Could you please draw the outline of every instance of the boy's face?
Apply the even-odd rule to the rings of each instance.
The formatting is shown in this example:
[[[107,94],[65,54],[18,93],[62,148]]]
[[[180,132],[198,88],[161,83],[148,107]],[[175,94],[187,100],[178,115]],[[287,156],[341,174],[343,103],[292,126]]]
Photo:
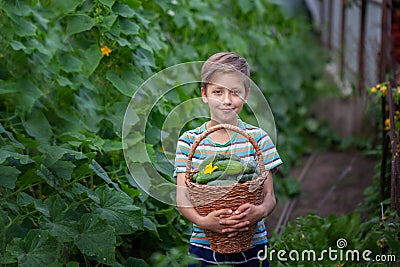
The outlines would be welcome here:
[[[207,88],[201,88],[203,102],[209,104],[211,119],[220,123],[231,123],[236,121],[243,106],[247,101],[248,95],[250,88],[246,90],[244,85],[243,76],[240,74],[232,72],[233,73],[216,73],[213,78],[211,83],[207,84]]]

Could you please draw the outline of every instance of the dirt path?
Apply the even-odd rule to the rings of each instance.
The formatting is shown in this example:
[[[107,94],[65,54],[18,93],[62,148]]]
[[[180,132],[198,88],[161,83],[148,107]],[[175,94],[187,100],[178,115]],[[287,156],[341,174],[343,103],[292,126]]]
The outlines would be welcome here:
[[[333,152],[329,151],[314,154],[306,158],[301,166],[292,169],[290,176],[295,177],[301,180],[301,194],[296,198],[289,201],[279,201],[275,210],[266,221],[269,233],[274,229],[278,231],[280,229],[277,225],[285,224],[289,221],[301,216],[313,213],[324,217],[333,214],[339,215],[355,211],[360,202],[364,199],[363,192],[372,182],[375,171],[374,172],[375,159],[363,156],[360,151]]]

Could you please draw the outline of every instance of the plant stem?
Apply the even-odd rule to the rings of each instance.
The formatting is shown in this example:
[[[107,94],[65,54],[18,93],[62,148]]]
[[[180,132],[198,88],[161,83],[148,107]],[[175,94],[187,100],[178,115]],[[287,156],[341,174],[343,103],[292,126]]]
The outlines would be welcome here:
[[[31,187],[39,185],[39,182],[37,182],[32,184],[31,184],[25,187],[18,188],[17,190],[12,193],[8,195],[4,196],[4,199],[6,199],[15,195],[19,194],[19,193],[28,189]]]

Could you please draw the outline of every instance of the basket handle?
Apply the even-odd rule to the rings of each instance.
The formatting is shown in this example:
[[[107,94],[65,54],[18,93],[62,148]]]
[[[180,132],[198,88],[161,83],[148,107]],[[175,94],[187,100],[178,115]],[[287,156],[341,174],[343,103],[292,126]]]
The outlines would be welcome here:
[[[194,155],[196,149],[202,140],[208,135],[215,131],[223,129],[230,130],[234,131],[242,135],[247,138],[250,143],[252,144],[255,149],[258,159],[261,176],[264,178],[263,183],[267,176],[262,155],[261,150],[258,144],[255,140],[251,135],[240,128],[236,126],[229,124],[218,124],[218,125],[211,127],[199,135],[192,145],[189,151],[188,158],[186,164],[186,171],[185,176],[186,180],[190,180],[190,176],[192,159]]]

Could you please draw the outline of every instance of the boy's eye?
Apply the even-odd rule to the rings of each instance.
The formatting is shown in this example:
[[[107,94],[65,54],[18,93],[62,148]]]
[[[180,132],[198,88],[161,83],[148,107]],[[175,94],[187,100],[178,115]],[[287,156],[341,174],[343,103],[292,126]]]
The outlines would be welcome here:
[[[232,89],[231,94],[235,95],[239,95],[240,91],[238,90],[233,90]]]
[[[222,94],[222,90],[214,90],[213,92],[216,94]]]

